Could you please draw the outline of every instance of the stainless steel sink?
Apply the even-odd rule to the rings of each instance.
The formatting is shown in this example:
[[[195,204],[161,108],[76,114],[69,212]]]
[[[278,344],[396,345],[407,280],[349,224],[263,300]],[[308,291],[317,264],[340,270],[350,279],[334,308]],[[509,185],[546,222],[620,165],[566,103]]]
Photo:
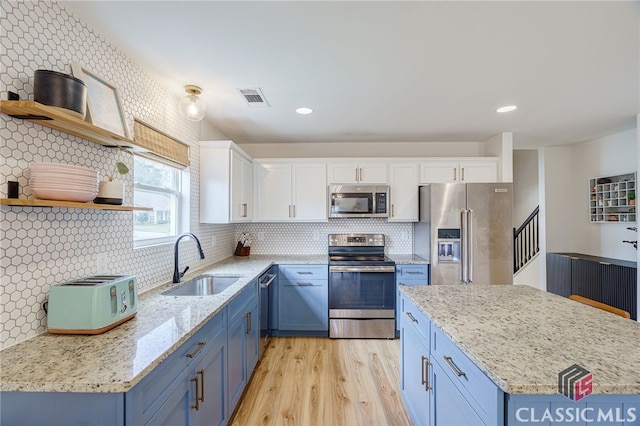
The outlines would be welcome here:
[[[226,289],[237,281],[241,277],[237,276],[202,275],[189,280],[178,286],[165,291],[161,295],[172,296],[205,296],[218,294]]]

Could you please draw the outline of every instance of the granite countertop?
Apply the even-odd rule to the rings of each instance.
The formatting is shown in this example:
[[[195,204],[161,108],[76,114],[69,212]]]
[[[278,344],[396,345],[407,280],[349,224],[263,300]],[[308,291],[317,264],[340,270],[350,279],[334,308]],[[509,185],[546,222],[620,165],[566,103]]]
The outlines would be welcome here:
[[[127,392],[172,353],[242,291],[251,281],[274,264],[327,264],[327,256],[253,255],[248,257],[232,257],[192,272],[184,277],[182,282],[204,273],[239,275],[240,279],[226,290],[213,296],[162,296],[161,292],[179,284],[165,283],[140,293],[138,312],[135,318],[103,334],[92,336],[42,334],[0,352],[0,391],[77,392]]]
[[[408,255],[389,255],[388,257],[392,259],[395,263],[400,265],[405,264],[429,264],[429,261],[419,256],[410,254]]]
[[[401,290],[497,385],[508,394],[557,394],[558,373],[574,364],[579,364],[593,374],[593,394],[640,394],[640,323],[528,286],[506,285],[457,285],[453,286],[402,286]]]

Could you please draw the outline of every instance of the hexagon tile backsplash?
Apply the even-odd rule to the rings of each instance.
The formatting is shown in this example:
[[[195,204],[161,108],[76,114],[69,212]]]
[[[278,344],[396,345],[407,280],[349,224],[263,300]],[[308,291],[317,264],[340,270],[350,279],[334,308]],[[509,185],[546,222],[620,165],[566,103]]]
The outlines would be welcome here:
[[[132,240],[132,213],[84,209],[15,207],[1,206],[0,211],[1,248],[0,319],[1,347],[7,347],[46,331],[46,317],[42,306],[51,284],[96,273],[98,255],[105,256],[108,269],[115,273],[136,274],[141,290],[170,279],[173,268],[173,245],[169,244],[133,250]],[[199,124],[183,119],[177,112],[178,96],[173,94],[140,67],[56,3],[49,1],[2,1],[0,5],[1,49],[0,98],[7,99],[7,91],[13,91],[25,100],[33,99],[33,77],[35,70],[46,69],[70,73],[70,62],[77,61],[118,87],[129,128],[136,117],[190,145],[191,149],[190,183],[192,192],[190,218],[191,230],[201,237],[207,259],[199,262],[194,245],[187,243],[181,253],[181,261],[195,268],[201,263],[227,257],[232,250],[235,228],[231,225],[202,225],[198,224]],[[34,123],[0,114],[0,197],[7,197],[7,181],[18,181],[20,188],[19,198],[33,198],[29,185],[29,165],[33,162],[53,162],[74,164],[98,170],[101,176],[105,176],[117,160],[124,161],[131,169],[133,160],[130,155]],[[132,204],[133,173],[121,177],[125,184],[125,204]],[[215,248],[210,244],[214,233],[217,241]]]
[[[38,68],[70,73],[70,62],[77,61],[118,87],[128,125],[131,130],[134,116],[190,145],[190,228],[201,240],[206,259],[198,261],[195,245],[185,241],[180,252],[181,266],[189,265],[193,269],[232,255],[239,233],[247,231],[255,234],[252,254],[276,253],[319,254],[326,253],[326,234],[334,232],[380,232],[388,236],[387,253],[406,254],[411,252],[411,224],[389,223],[383,220],[340,220],[316,224],[301,223],[229,225],[207,225],[199,223],[199,124],[183,119],[177,112],[178,96],[171,93],[141,68],[53,1],[4,1],[0,2],[0,37],[2,72],[0,76],[0,98],[7,99],[7,91],[14,91],[24,100],[33,98],[33,74]],[[46,331],[46,317],[42,305],[52,284],[98,272],[98,257],[105,259],[107,269],[100,272],[136,275],[141,291],[171,279],[173,267],[173,244],[133,249],[132,213],[125,212],[79,209],[0,206],[1,281],[0,286],[0,348],[8,347]],[[74,164],[96,169],[103,177],[117,160],[124,161],[131,169],[133,161],[130,155],[34,123],[0,114],[0,197],[7,197],[7,181],[19,181],[19,198],[33,198],[29,185],[29,165],[33,162],[56,162]],[[132,204],[133,173],[121,177],[125,184],[125,204]],[[262,241],[257,239],[257,233],[266,236]]]

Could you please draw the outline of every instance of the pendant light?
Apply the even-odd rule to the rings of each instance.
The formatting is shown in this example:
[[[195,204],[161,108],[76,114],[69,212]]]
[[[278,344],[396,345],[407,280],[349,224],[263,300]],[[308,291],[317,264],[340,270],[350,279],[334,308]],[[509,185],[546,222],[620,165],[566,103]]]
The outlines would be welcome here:
[[[200,87],[192,85],[188,85],[184,87],[187,95],[181,99],[178,106],[180,114],[189,120],[194,121],[199,121],[204,118],[206,110],[206,106],[202,99],[198,95],[202,94],[202,89]]]

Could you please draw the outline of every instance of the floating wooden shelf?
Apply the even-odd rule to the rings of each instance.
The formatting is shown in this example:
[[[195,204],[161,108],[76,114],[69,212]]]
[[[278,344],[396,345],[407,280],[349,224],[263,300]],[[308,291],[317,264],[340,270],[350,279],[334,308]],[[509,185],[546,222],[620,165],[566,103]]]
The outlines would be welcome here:
[[[76,208],[108,210],[125,211],[152,211],[154,208],[144,207],[128,206],[104,204],[97,204],[90,202],[86,203],[65,201],[44,200],[34,199],[24,199],[2,198],[0,201],[0,205],[18,206],[25,207],[53,207]]]
[[[0,100],[0,112],[16,118],[32,121],[44,126],[74,135],[99,144],[104,146],[113,147],[122,147],[131,148],[137,151],[147,151],[135,145],[134,141],[123,136],[116,134],[85,121],[63,112],[59,109],[48,106],[32,101],[16,101]]]

